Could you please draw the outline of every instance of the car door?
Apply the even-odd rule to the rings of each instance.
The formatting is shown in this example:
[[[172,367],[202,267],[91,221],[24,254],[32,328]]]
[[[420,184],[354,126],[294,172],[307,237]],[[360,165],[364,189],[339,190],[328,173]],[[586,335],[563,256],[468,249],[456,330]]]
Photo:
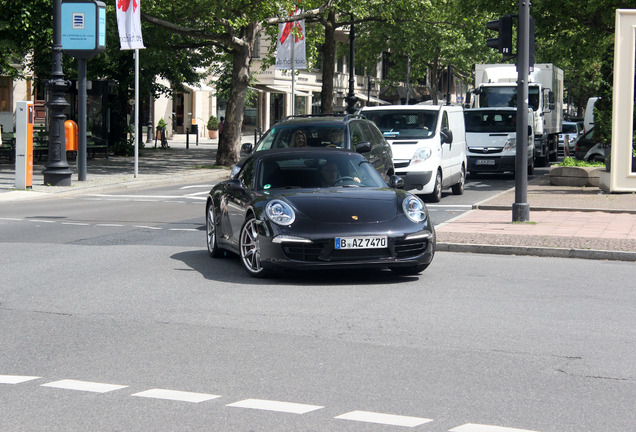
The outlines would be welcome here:
[[[448,112],[445,108],[442,111],[441,122],[439,130],[440,131],[441,155],[440,165],[442,169],[443,179],[450,179],[454,171],[453,167],[455,163],[453,155],[454,154],[453,143],[447,143],[443,142],[441,134],[442,131],[450,131],[450,126]]]
[[[254,159],[249,159],[245,164],[237,176],[237,179],[241,181],[243,188],[239,190],[226,190],[226,207],[225,211],[227,215],[226,221],[228,225],[226,231],[229,237],[229,241],[238,247],[239,241],[240,231],[244,221],[249,201],[250,194],[254,187],[255,174],[255,163]]]

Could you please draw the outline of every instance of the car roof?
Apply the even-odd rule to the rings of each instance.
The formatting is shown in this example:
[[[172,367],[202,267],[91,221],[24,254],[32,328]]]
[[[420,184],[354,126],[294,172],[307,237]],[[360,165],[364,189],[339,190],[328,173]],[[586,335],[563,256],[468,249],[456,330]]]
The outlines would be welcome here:
[[[346,154],[364,159],[364,156],[354,151],[341,148],[321,147],[290,147],[288,148],[276,148],[256,151],[249,156],[250,159],[258,158],[262,158],[274,155],[297,154],[314,155],[319,157],[326,156],[330,154]]]
[[[283,119],[276,123],[274,126],[293,125],[320,124],[344,124],[353,119],[358,119],[368,121],[366,117],[354,114],[350,115],[327,114],[325,115],[312,115],[290,116]]]

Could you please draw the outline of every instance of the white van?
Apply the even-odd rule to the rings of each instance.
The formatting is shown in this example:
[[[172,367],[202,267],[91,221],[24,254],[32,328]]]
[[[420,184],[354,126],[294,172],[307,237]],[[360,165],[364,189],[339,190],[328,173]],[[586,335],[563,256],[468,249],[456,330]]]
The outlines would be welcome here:
[[[584,115],[584,133],[587,133],[594,125],[594,107],[596,103],[600,98],[598,97],[590,97],[587,102],[587,103]]]
[[[469,174],[516,172],[517,136],[517,108],[492,107],[494,108],[482,108],[466,109],[464,113],[466,128],[468,170]],[[528,113],[527,150],[527,173],[531,176],[534,172],[534,122],[533,111],[529,108]]]
[[[362,108],[361,113],[376,123],[391,146],[392,150],[395,173],[404,180],[404,190],[416,189],[418,194],[424,194],[431,202],[440,202],[442,195],[442,190],[450,187],[455,195],[463,194],[467,167],[466,146],[466,136],[463,111],[462,107],[418,104],[416,105],[399,105],[368,107]]]

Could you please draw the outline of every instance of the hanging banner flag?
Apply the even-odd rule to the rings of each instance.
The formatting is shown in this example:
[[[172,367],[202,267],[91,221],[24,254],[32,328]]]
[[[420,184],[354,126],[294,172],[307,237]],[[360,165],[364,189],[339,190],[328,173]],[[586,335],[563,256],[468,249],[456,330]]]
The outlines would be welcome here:
[[[141,49],[145,48],[142,37],[140,17],[140,0],[116,0],[117,10],[117,19],[121,46],[121,50],[137,49]]]
[[[299,69],[307,69],[305,45],[305,20],[283,23],[279,24],[279,32],[277,42],[276,69],[280,70]],[[297,9],[288,16],[294,16],[300,14],[303,10]],[[294,64],[292,68],[292,56],[294,60]]]

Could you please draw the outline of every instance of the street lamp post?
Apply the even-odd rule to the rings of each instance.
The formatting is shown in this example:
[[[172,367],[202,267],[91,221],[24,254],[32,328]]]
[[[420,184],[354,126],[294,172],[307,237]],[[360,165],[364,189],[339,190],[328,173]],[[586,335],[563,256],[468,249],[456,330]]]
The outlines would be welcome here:
[[[61,0],[53,0],[53,36],[51,77],[47,84],[50,96],[47,105],[49,112],[49,138],[47,163],[43,172],[44,185],[59,186],[70,186],[72,173],[67,162],[64,124],[65,120],[64,109],[69,106],[64,97],[64,93],[70,88],[71,83],[64,79],[62,64],[61,23]]]
[[[355,105],[358,99],[355,95],[355,51],[355,28],[353,23],[354,17],[351,13],[351,23],[349,39],[350,39],[350,47],[349,82],[349,86],[348,95],[346,99],[347,103],[347,113],[351,114],[355,113]]]

